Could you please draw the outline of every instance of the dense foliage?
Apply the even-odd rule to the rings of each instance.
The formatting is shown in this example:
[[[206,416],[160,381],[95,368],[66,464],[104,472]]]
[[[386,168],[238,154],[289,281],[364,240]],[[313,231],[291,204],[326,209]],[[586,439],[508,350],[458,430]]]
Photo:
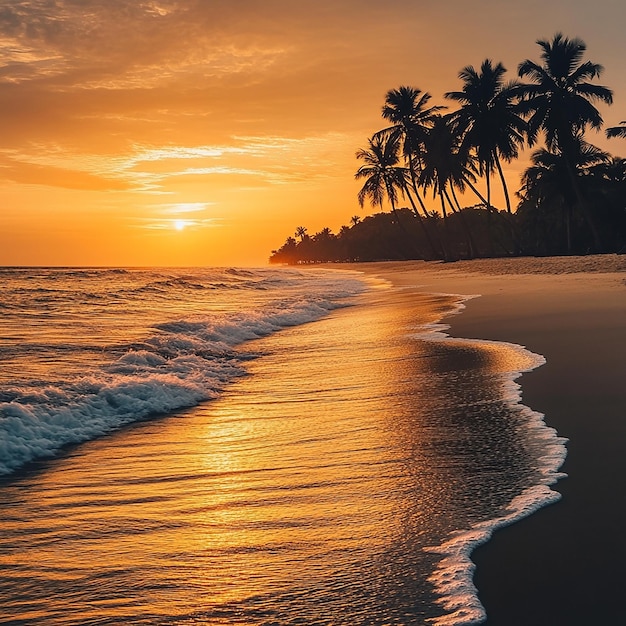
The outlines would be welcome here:
[[[518,65],[519,80],[505,82],[505,66],[486,59],[478,70],[469,65],[460,71],[461,89],[444,94],[447,99],[458,104],[458,109],[443,114],[444,106],[430,106],[431,95],[413,87],[402,86],[387,93],[381,116],[389,125],[374,134],[356,154],[361,164],[355,176],[364,183],[357,197],[361,207],[368,201],[382,210],[386,200],[392,213],[379,213],[361,220],[357,216],[336,235],[326,228],[310,237],[302,226],[269,259],[276,263],[298,263],[422,258],[451,260],[478,256],[576,254],[626,251],[626,160],[604,152],[587,141],[587,129],[602,129],[603,121],[595,103],[612,104],[612,90],[592,82],[602,74],[602,66],[583,59],[586,47],[583,41],[558,34],[551,41],[539,40],[540,62],[526,60]],[[524,146],[533,147],[540,141],[544,144],[532,153],[530,167],[523,173],[515,212],[501,163],[517,159]],[[492,185],[495,179],[502,188],[506,206],[501,211],[492,205]],[[460,207],[458,193],[475,193],[478,204],[468,208]],[[606,131],[607,137],[626,137],[626,121]],[[430,193],[437,199],[441,210],[428,212],[423,199]]]

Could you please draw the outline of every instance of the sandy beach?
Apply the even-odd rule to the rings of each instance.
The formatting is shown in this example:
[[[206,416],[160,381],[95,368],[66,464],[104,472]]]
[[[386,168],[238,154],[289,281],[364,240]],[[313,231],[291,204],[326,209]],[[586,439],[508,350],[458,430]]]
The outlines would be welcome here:
[[[618,600],[624,585],[623,561],[626,556],[626,508],[622,502],[626,486],[626,387],[624,379],[624,348],[626,344],[626,260],[623,256],[609,255],[592,257],[466,261],[452,264],[404,263],[371,264],[353,267],[383,277],[398,285],[421,285],[425,291],[474,295],[461,314],[446,318],[452,336],[514,342],[544,356],[548,363],[520,378],[524,404],[545,414],[545,422],[568,440],[568,456],[562,469],[568,476],[553,487],[562,494],[562,499],[516,524],[497,531],[489,542],[476,550],[472,558],[477,565],[475,582],[488,615],[488,626],[569,626],[624,623],[623,608]]]

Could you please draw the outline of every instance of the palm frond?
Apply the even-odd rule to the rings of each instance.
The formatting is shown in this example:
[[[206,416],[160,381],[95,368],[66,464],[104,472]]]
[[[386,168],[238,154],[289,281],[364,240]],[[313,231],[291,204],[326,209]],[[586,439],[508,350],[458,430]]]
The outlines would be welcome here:
[[[626,121],[622,121],[619,126],[607,128],[606,133],[607,137],[610,138],[619,137],[626,138]]]

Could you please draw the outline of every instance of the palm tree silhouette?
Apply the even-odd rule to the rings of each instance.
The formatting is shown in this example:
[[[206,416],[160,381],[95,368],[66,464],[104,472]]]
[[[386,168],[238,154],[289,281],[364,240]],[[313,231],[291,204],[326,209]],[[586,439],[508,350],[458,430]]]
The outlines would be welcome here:
[[[543,131],[548,150],[560,152],[567,170],[568,179],[591,231],[596,249],[602,249],[602,242],[592,214],[582,194],[575,170],[575,158],[578,141],[588,127],[600,130],[603,120],[593,102],[612,103],[612,91],[604,86],[593,84],[589,81],[600,76],[603,70],[601,65],[583,60],[586,44],[578,38],[568,39],[558,32],[551,41],[538,39],[537,43],[541,48],[542,65],[530,60],[523,61],[518,68],[520,78],[528,78],[532,82],[519,86],[522,99],[520,110],[528,116],[528,138],[531,145],[536,141],[539,132]]]
[[[495,64],[489,59],[485,59],[478,72],[473,66],[464,67],[459,73],[459,77],[463,82],[462,90],[445,93],[445,97],[461,104],[461,108],[453,115],[464,144],[475,151],[481,171],[485,176],[487,185],[487,204],[491,206],[491,187],[490,180],[495,168],[498,172],[505,197],[507,212],[512,213],[508,189],[501,165],[501,159],[509,162],[519,156],[519,150],[525,141],[526,123],[517,110],[517,92],[518,84],[514,82],[504,83],[505,67],[500,63]]]
[[[359,204],[363,207],[366,199],[369,199],[371,204],[382,208],[385,197],[388,199],[397,224],[408,239],[408,234],[404,228],[396,209],[399,193],[404,193],[410,176],[407,168],[400,165],[399,148],[399,136],[375,134],[368,142],[369,148],[358,150],[356,154],[357,159],[363,160],[364,164],[360,166],[355,175],[356,179],[366,179],[364,184],[357,196]]]
[[[420,221],[422,229],[433,253],[436,257],[443,255],[442,251],[437,251],[430,230],[423,221],[412,196],[418,200],[425,221],[432,221],[433,228],[436,232],[436,224],[426,207],[418,188],[417,179],[417,174],[421,166],[421,160],[424,139],[432,123],[433,115],[446,107],[438,106],[427,107],[427,105],[432,96],[428,93],[422,93],[420,89],[408,86],[402,86],[387,92],[381,116],[393,125],[377,132],[375,136],[392,137],[398,140],[401,149],[410,175],[412,194],[407,184],[403,190],[411,205],[414,214]]]
[[[573,208],[577,199],[573,188],[569,183],[569,164],[560,150],[550,151],[543,148],[534,152],[531,158],[532,164],[523,174],[520,196],[533,204],[542,215],[543,222],[551,227],[554,238],[558,232],[559,215],[563,224],[566,250],[568,254],[572,252],[572,225],[575,218]],[[600,172],[607,168],[611,160],[607,153],[586,142],[578,135],[574,141],[575,151],[569,155],[575,157],[575,170],[579,185],[588,184],[591,179],[599,177]]]
[[[432,96],[428,93],[423,93],[417,88],[406,86],[402,86],[387,92],[381,116],[386,120],[391,121],[393,125],[376,133],[386,136],[390,135],[398,138],[401,143],[402,151],[408,166],[414,192],[425,215],[428,214],[417,188],[416,180],[421,158],[424,139],[432,123],[433,117],[437,112],[446,107],[438,106],[426,107]]]
[[[399,146],[399,138],[395,136],[384,137],[380,135],[376,135],[368,141],[369,149],[359,149],[356,154],[357,159],[363,160],[364,164],[360,166],[355,175],[356,179],[366,178],[365,183],[357,195],[360,206],[363,207],[366,199],[369,199],[372,205],[379,205],[382,209],[385,196],[389,200],[393,212],[395,212],[398,198],[398,191],[404,188],[409,176],[408,169],[400,165],[400,159],[398,154]]]
[[[419,177],[419,184],[425,188],[432,187],[434,195],[439,197],[445,227],[449,237],[448,215],[447,206],[454,212],[458,212],[466,237],[469,257],[473,257],[475,253],[475,248],[471,234],[455,195],[455,187],[462,191],[475,178],[471,170],[471,166],[474,160],[466,147],[462,145],[454,124],[454,118],[450,115],[444,116],[437,114],[433,116],[432,125],[424,139],[424,149],[422,159],[422,166]],[[449,260],[449,251],[446,250],[445,258]]]
[[[606,134],[608,138],[619,137],[626,138],[626,121],[621,121],[619,126],[611,127],[606,129]]]
[[[296,229],[295,234],[296,237],[299,237],[301,242],[308,237],[306,227],[300,226],[299,225]]]

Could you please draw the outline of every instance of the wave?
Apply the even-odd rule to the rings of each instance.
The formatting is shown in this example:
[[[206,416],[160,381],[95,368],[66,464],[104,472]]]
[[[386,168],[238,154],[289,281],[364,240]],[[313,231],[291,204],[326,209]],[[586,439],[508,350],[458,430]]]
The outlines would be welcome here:
[[[506,403],[521,410],[526,419],[524,429],[541,445],[542,455],[538,458],[540,482],[527,488],[510,502],[498,517],[477,523],[468,529],[454,532],[440,546],[426,547],[426,551],[444,556],[429,579],[439,597],[437,602],[447,611],[444,615],[426,620],[433,626],[470,626],[483,623],[488,616],[479,600],[473,580],[475,565],[471,559],[472,552],[479,546],[487,542],[498,528],[510,525],[530,515],[546,505],[556,502],[561,498],[561,494],[550,487],[566,475],[559,471],[567,455],[566,444],[568,440],[558,436],[556,431],[545,423],[543,414],[535,411],[522,404],[521,386],[515,381],[524,373],[531,371],[547,363],[544,357],[516,344],[494,341],[450,337],[446,332],[450,327],[445,324],[436,323],[428,326],[418,335],[427,340],[439,342],[451,341],[458,344],[506,347],[516,354],[516,369],[502,374],[502,396]],[[462,296],[454,295],[458,300],[455,309],[448,314],[459,314],[465,307],[464,302],[479,295]]]
[[[284,297],[257,310],[204,318],[182,319],[156,324],[146,339],[122,347],[121,354],[116,360],[72,380],[52,381],[32,381],[3,390],[2,398],[11,400],[0,403],[0,475],[7,475],[24,465],[39,458],[54,456],[62,447],[95,438],[129,423],[193,406],[216,397],[228,382],[246,373],[244,364],[252,356],[236,349],[245,342],[266,336],[285,328],[320,319],[334,309],[347,305],[345,298],[364,290],[363,282],[353,279],[334,281],[330,295],[324,297],[317,295]]]
[[[33,281],[48,280],[46,281],[56,282],[64,280],[68,278],[90,278],[123,276],[132,274],[132,270],[123,268],[92,268],[58,267],[53,268],[45,267],[4,266],[0,270],[0,274],[4,277],[18,276],[24,280]]]

